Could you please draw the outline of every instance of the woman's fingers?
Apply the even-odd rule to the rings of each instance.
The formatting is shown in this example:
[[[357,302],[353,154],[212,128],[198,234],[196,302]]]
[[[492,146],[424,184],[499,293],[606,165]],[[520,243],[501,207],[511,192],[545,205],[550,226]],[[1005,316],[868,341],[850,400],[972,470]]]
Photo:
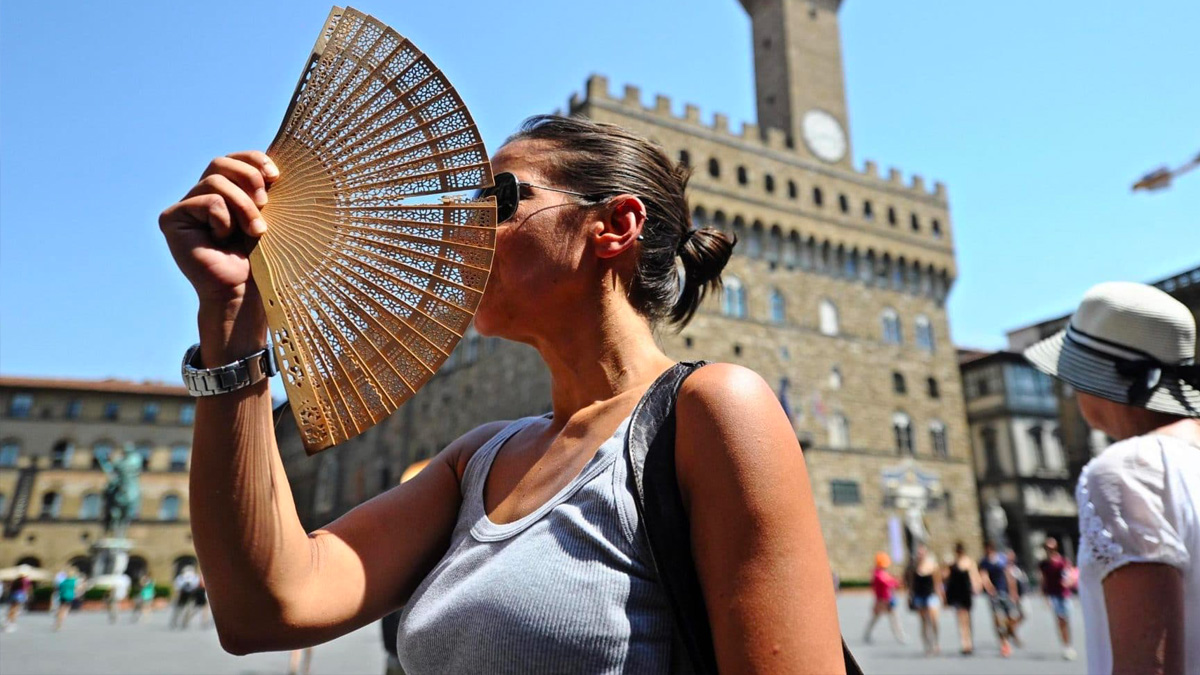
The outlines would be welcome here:
[[[266,232],[267,226],[251,196],[233,181],[219,173],[214,173],[202,179],[185,197],[185,202],[188,198],[208,194],[219,195],[225,202],[234,224],[250,236],[258,237]],[[229,234],[221,235],[214,228],[214,234],[220,239]]]
[[[249,164],[259,170],[268,183],[273,181],[278,178],[280,174],[278,168],[270,158],[264,153],[260,151],[242,151],[228,155],[229,158],[241,161]]]
[[[265,206],[268,201],[265,176],[259,168],[247,162],[230,157],[221,157],[212,160],[202,176],[202,180],[213,175],[223,176],[231,181],[243,190],[253,201],[258,208]]]

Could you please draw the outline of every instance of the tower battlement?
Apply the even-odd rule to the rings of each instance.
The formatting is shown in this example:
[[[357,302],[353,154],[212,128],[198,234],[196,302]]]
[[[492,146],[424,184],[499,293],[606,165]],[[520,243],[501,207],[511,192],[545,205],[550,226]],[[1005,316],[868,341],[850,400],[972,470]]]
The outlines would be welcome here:
[[[798,163],[819,166],[804,153],[797,151],[794,140],[783,129],[771,128],[762,129],[757,123],[742,122],[739,129],[733,131],[728,115],[714,111],[709,122],[704,121],[700,108],[690,103],[684,104],[681,115],[677,115],[671,98],[660,94],[654,96],[653,105],[645,105],[640,87],[626,83],[620,95],[614,95],[610,90],[610,82],[606,76],[594,74],[588,77],[583,92],[572,93],[567,108],[573,112],[588,104],[598,104],[609,107],[617,107],[639,115],[652,117],[674,125],[685,125],[695,130],[746,146],[752,150],[765,150],[786,155]],[[924,178],[918,174],[911,174],[906,182],[900,169],[889,167],[886,178],[881,176],[877,163],[872,160],[865,160],[861,169],[852,166],[852,171],[861,178],[889,185],[893,189],[907,190],[920,197],[934,197],[943,201],[947,198],[946,186],[940,181],[934,182],[932,190],[928,189]]]

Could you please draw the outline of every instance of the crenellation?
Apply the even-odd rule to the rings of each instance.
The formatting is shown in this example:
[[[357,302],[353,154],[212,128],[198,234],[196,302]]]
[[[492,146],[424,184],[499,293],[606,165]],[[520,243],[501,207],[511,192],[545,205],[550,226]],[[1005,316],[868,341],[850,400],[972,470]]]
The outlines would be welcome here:
[[[653,107],[643,105],[641,87],[626,83],[619,98],[609,91],[610,81],[605,75],[593,74],[587,80],[584,94],[575,93],[570,98],[568,111],[575,113],[591,102],[605,102],[618,104],[622,107],[635,109],[638,113],[677,123],[686,123],[737,139],[742,143],[782,153],[802,155],[789,141],[789,136],[786,130],[773,127],[765,127],[753,122],[742,122],[738,131],[732,131],[729,115],[720,112],[713,113],[710,124],[705,122],[702,111],[699,106],[690,103],[684,104],[682,115],[673,113],[671,97],[655,94]],[[886,180],[892,187],[946,200],[946,187],[938,181],[930,191],[926,186],[924,179],[918,175],[913,175],[906,185],[902,171],[896,168],[889,168]],[[873,160],[865,160],[862,169],[855,172],[864,177],[875,180],[881,180],[879,165]]]
[[[767,128],[765,131],[765,140],[766,146],[770,149],[778,151],[786,151],[790,149],[788,146],[788,136],[786,131],[778,128]]]
[[[641,92],[640,87],[630,84],[624,85],[623,103],[634,107],[641,108]]]

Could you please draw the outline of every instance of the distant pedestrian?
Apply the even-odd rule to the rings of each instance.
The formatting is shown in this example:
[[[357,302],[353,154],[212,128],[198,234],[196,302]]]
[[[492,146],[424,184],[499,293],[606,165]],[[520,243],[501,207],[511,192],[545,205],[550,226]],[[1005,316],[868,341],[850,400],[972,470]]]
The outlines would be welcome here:
[[[153,579],[147,574],[143,574],[139,581],[139,588],[135,596],[135,600],[133,612],[133,622],[138,623],[151,611],[155,595],[155,584]]]
[[[1015,626],[1020,617],[1015,603],[1016,591],[1016,584],[1009,571],[1006,557],[998,552],[993,542],[986,542],[985,547],[985,557],[979,562],[980,579],[984,589],[990,597],[994,624],[1000,646],[1000,655],[1006,658],[1011,655]]]
[[[966,554],[965,545],[960,541],[955,544],[955,554],[945,572],[945,592],[947,606],[955,608],[960,640],[960,650],[963,655],[973,655],[973,626],[971,620],[971,613],[974,595],[981,591],[982,586],[976,562]]]
[[[210,624],[210,613],[207,601],[207,591],[203,573],[198,573],[197,583],[193,593],[193,598],[195,610],[200,615],[199,622],[201,628],[207,628]],[[189,617],[185,615],[184,624],[185,628]]]
[[[907,575],[910,598],[910,607],[918,613],[921,623],[921,636],[925,654],[929,656],[940,654],[938,617],[942,600],[941,571],[937,560],[929,554],[926,545],[918,545]]]
[[[1040,370],[1072,385],[1084,420],[1117,441],[1090,461],[1081,474],[1076,493],[1080,517],[1079,580],[1088,667],[1092,672],[1156,672],[1200,674],[1200,366],[1196,365],[1196,320],[1185,305],[1155,287],[1130,283],[1104,283],[1089,289],[1065,330],[1029,348],[1024,355]]]
[[[194,598],[193,593],[198,583],[199,579],[193,566],[184,566],[174,581],[175,596],[173,609],[168,628],[186,628],[186,623],[194,606]]]
[[[60,630],[66,617],[75,606],[76,600],[82,589],[78,572],[73,568],[69,568],[65,576],[58,584],[56,591],[58,596],[59,604],[55,617],[54,631]]]
[[[309,675],[311,669],[311,665],[313,653],[313,647],[306,647],[304,648],[292,650],[289,656],[289,660],[288,675]]]
[[[1010,548],[1005,551],[1007,569],[1014,582],[1014,595],[1013,599],[1017,617],[1012,626],[1012,631],[1016,644],[1020,645],[1020,641],[1017,637],[1017,628],[1027,619],[1024,604],[1025,597],[1030,593],[1030,589],[1028,576],[1022,568],[1014,550]]]
[[[888,569],[891,565],[891,559],[886,553],[878,552],[875,559],[875,567],[872,575],[871,584],[874,599],[871,617],[864,632],[864,642],[870,644],[872,631],[876,622],[881,615],[886,614],[895,639],[901,644],[906,644],[904,633],[894,609],[896,603],[893,591],[900,585],[899,581],[889,573]]]
[[[8,604],[7,619],[4,628],[5,632],[11,632],[17,629],[17,619],[24,608],[32,592],[32,580],[27,576],[20,573],[8,587]]]
[[[1073,660],[1077,657],[1071,642],[1069,619],[1069,600],[1071,592],[1067,581],[1068,565],[1064,557],[1059,553],[1057,540],[1049,536],[1044,542],[1045,558],[1039,564],[1041,575],[1041,590],[1053,609],[1057,622],[1057,626],[1063,649],[1063,658],[1069,660]]]

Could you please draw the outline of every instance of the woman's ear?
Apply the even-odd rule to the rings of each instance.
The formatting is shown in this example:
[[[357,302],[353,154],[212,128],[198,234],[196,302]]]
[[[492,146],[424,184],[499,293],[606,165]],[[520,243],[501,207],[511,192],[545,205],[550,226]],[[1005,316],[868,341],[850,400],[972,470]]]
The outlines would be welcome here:
[[[598,258],[615,258],[633,246],[641,235],[646,219],[646,207],[638,197],[630,195],[621,195],[610,200],[606,212],[594,225],[592,241]]]

